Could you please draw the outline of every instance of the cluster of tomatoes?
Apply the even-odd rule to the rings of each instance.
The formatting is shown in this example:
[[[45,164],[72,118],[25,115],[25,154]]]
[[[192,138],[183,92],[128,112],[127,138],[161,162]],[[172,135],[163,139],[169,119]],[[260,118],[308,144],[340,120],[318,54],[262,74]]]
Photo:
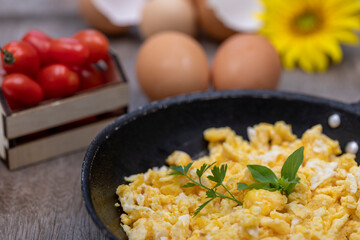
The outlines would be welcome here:
[[[94,64],[102,60],[109,61],[109,43],[107,38],[101,33],[95,30],[84,30],[77,33],[73,36],[53,39],[41,31],[33,30],[26,33],[23,37],[21,41],[13,41],[1,48],[1,56],[2,66],[6,73],[1,86],[2,91],[11,109],[15,110],[24,108],[38,104],[44,100],[65,97],[73,94],[77,91],[96,87],[106,83],[102,73]]]

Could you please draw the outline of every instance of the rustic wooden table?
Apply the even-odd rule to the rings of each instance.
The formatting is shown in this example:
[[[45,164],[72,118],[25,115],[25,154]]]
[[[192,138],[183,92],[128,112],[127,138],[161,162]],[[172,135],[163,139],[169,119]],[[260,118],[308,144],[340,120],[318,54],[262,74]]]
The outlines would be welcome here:
[[[0,239],[105,239],[95,225],[88,214],[83,203],[80,185],[80,172],[85,150],[80,151],[12,172],[8,171],[5,165],[0,162]],[[332,67],[326,74],[316,75],[308,75],[299,70],[291,72],[284,72],[278,89],[287,91],[304,93],[338,100],[346,102],[352,102],[360,100],[360,47],[356,48],[344,48],[344,60],[342,64]],[[34,28],[40,29],[55,37],[71,35],[81,29],[88,27],[84,21],[74,14],[64,17],[55,16],[51,17],[2,17],[0,11],[0,44],[2,45],[14,39],[20,39],[25,32]],[[137,85],[134,70],[134,64],[138,47],[141,42],[136,36],[125,36],[111,39],[111,47],[119,55],[129,80],[131,89],[130,111],[148,102]],[[210,60],[211,60],[218,44],[207,40],[201,40]]]

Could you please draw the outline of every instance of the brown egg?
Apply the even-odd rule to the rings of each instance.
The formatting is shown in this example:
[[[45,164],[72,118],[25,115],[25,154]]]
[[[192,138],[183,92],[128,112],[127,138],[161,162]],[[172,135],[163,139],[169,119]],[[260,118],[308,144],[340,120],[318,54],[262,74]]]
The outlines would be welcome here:
[[[116,35],[124,33],[128,31],[129,27],[116,26],[111,23],[106,16],[103,15],[93,4],[91,0],[79,0],[78,4],[79,6],[79,10],[84,19],[90,23],[93,27],[109,35]]]
[[[275,89],[278,83],[281,73],[281,64],[279,56],[274,48],[267,39],[261,36],[253,34],[237,34],[224,41],[218,49],[214,57],[213,67],[212,71],[213,85],[216,90],[231,89]]]
[[[203,91],[208,88],[209,80],[209,67],[206,55],[200,44],[191,37],[182,33],[171,31],[159,33],[154,35],[144,42],[139,51],[136,64],[136,72],[139,83],[146,95],[152,100],[159,100],[167,97],[194,92]]]
[[[193,4],[188,0],[151,0],[146,3],[143,9],[141,22],[140,25],[140,31],[143,37],[148,37],[158,32],[170,30],[182,32],[191,35],[196,35],[196,23],[195,10]]]
[[[207,0],[196,0],[196,5],[197,15],[200,26],[207,35],[218,41],[222,41],[229,37],[230,36],[236,33],[236,32],[226,27],[216,16],[214,12],[207,4]]]

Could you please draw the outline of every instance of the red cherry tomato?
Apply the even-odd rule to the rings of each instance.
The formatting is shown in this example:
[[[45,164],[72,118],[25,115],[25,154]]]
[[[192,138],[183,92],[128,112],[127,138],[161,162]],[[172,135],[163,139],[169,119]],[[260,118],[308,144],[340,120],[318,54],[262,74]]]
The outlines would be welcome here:
[[[104,71],[102,73],[103,78],[105,82],[122,81],[122,79],[120,75],[117,67],[112,56],[109,53],[108,55],[104,60],[104,62],[106,67]]]
[[[86,45],[90,52],[89,61],[89,63],[95,63],[100,60],[105,59],[108,53],[109,49],[109,43],[107,38],[101,32],[94,30],[83,30],[74,35],[73,37],[77,39],[81,42]]]
[[[35,76],[40,69],[41,61],[40,57],[35,48],[28,43],[23,41],[13,41],[4,46],[3,49],[7,51],[12,53],[15,59],[14,63],[10,65],[5,63],[3,58],[5,54],[1,53],[1,59],[3,66],[7,73],[22,73],[31,76]]]
[[[104,82],[101,71],[98,69],[92,66],[85,66],[87,67],[82,67],[75,69],[74,69],[78,74],[80,78],[80,90],[82,90],[94,88],[98,87],[104,84]]]
[[[15,101],[8,98],[6,98],[6,100],[9,106],[12,111],[18,110],[26,108],[26,106],[25,105]]]
[[[39,54],[41,58],[42,62],[43,65],[47,65],[53,62],[49,52],[52,39],[47,35],[41,31],[37,30],[32,30],[28,32],[27,32],[22,39],[23,41],[27,42],[33,46],[37,51]]]
[[[60,39],[53,40],[50,46],[50,55],[52,59],[64,64],[71,66],[80,66],[86,64],[88,60],[89,55],[89,51],[87,47],[82,43],[78,40],[73,38],[58,38]]]
[[[29,77],[23,74],[19,73],[14,73],[6,76],[2,84],[2,90],[6,99],[7,99],[9,104],[13,109],[18,107],[22,105],[27,106],[31,106],[35,105],[39,103],[43,100],[44,95],[43,90],[39,84]]]
[[[46,99],[55,98],[59,98],[64,97],[70,95],[74,93],[78,90],[80,83],[79,77],[76,72],[72,71],[66,66],[62,64],[52,64],[41,69],[37,77],[39,84],[43,87]]]

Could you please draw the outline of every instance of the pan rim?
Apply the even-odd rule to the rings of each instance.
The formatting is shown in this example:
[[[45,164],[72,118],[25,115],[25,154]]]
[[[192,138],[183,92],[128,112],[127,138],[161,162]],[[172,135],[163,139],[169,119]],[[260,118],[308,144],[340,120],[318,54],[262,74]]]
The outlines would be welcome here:
[[[94,208],[91,198],[90,186],[92,165],[94,157],[100,147],[110,134],[118,128],[124,126],[140,117],[177,105],[189,103],[197,101],[204,101],[218,99],[242,98],[263,99],[276,99],[288,101],[300,101],[313,104],[325,105],[335,109],[341,109],[346,112],[357,115],[360,115],[360,114],[356,109],[356,104],[350,104],[341,102],[336,100],[304,94],[283,91],[259,90],[225,90],[221,91],[209,91],[205,92],[188,94],[152,102],[131,112],[121,116],[106,127],[93,139],[86,151],[82,166],[81,175],[81,187],[83,199],[87,210],[93,220],[97,226],[108,239],[120,240],[119,238],[115,237],[113,233],[109,231],[97,215]]]

